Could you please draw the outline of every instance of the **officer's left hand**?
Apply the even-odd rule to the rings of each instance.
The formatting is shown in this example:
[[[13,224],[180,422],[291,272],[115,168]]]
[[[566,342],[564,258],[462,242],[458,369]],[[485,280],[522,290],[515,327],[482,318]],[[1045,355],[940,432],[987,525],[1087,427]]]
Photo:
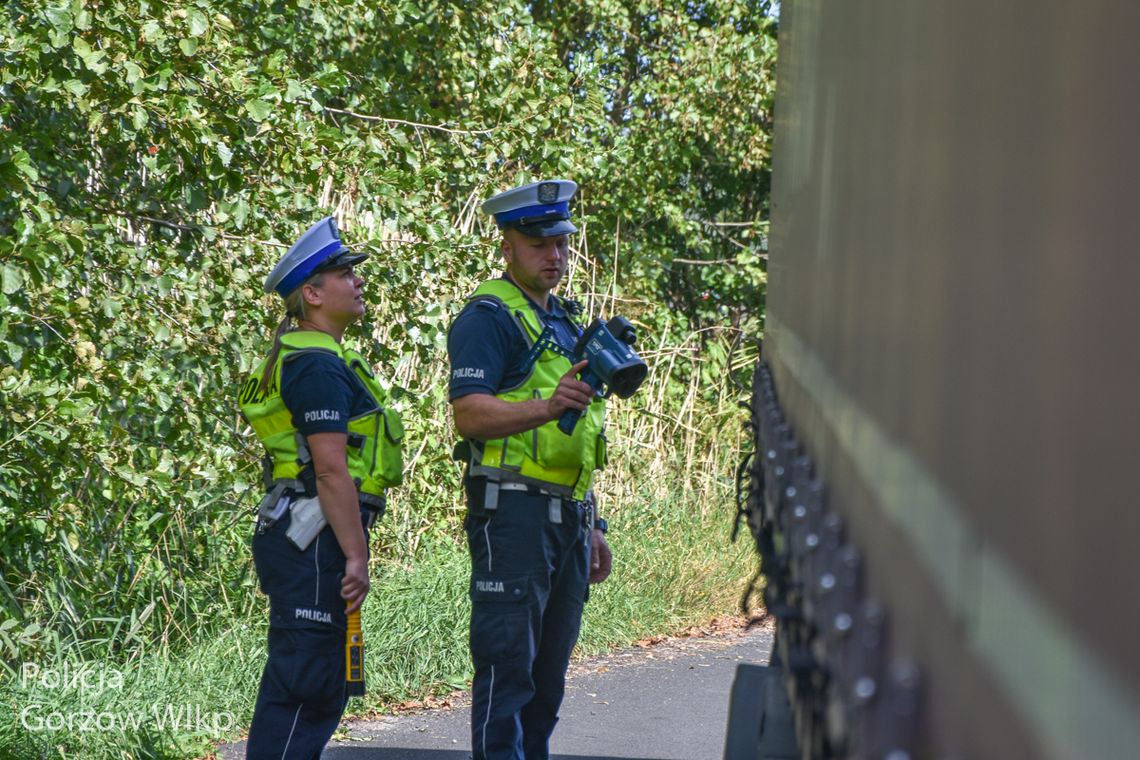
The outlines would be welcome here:
[[[350,613],[360,608],[370,589],[370,581],[366,557],[347,559],[344,573],[341,584],[341,595],[348,603],[345,613]]]
[[[588,579],[590,584],[603,582],[610,575],[612,564],[612,555],[602,531],[594,529],[591,544],[590,571]]]

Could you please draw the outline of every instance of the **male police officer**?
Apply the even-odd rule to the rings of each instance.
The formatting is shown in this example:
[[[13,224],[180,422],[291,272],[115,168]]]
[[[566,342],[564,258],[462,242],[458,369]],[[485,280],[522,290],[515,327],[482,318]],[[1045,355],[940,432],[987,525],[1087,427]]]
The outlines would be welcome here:
[[[551,294],[568,269],[568,234],[578,230],[570,221],[569,202],[578,187],[569,180],[536,182],[497,195],[484,202],[482,211],[493,216],[502,231],[501,252],[507,266],[504,276],[480,285],[449,331],[448,348],[451,365],[450,398],[468,467],[465,481],[468,503],[466,527],[472,565],[470,645],[475,668],[472,715],[473,758],[545,759],[564,691],[565,673],[578,632],[589,583],[602,581],[610,574],[611,554],[604,537],[606,523],[594,515],[592,494],[588,491],[594,469],[604,464],[603,401],[594,399],[591,387],[575,377],[587,362],[572,365],[567,357],[581,331],[570,316],[575,306]],[[557,429],[557,422],[565,410],[583,411],[571,437]]]

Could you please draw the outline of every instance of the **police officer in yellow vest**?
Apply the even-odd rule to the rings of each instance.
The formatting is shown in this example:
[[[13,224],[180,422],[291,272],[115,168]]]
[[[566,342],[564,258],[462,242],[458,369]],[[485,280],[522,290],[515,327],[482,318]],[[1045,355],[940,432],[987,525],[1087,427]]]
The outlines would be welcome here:
[[[261,504],[252,549],[261,587],[270,599],[268,654],[247,743],[247,759],[317,759],[339,722],[346,703],[345,654],[346,614],[358,610],[369,590],[367,531],[384,510],[385,489],[401,482],[403,430],[398,415],[384,406],[384,395],[365,359],[340,345],[345,329],[363,315],[362,281],[353,268],[368,255],[350,251],[341,241],[332,217],[317,222],[293,245],[268,277],[264,288],[283,296],[286,314],[276,333],[272,350],[242,386],[240,408],[266,449],[266,494]]]
[[[475,669],[471,728],[474,759],[548,758],[548,741],[557,720],[570,655],[578,635],[589,583],[603,581],[610,573],[611,555],[604,536],[607,524],[595,514],[590,486],[594,470],[604,464],[603,403],[577,375],[587,363],[572,365],[568,356],[581,330],[573,318],[578,308],[552,293],[568,269],[569,234],[577,230],[570,220],[569,202],[578,187],[571,181],[536,182],[495,195],[482,205],[502,229],[501,252],[507,268],[503,276],[479,286],[449,330],[450,394],[456,426],[463,441],[457,449],[468,464],[465,480],[468,509],[465,525],[472,566],[470,644]],[[558,430],[557,422],[565,410],[583,411],[571,437]]]

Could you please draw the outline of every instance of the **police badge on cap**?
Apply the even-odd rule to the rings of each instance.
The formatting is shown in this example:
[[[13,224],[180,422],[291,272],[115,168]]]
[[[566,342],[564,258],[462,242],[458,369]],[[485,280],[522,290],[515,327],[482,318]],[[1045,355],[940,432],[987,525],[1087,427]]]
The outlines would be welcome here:
[[[529,184],[500,193],[484,201],[481,208],[484,213],[493,216],[500,229],[511,227],[527,235],[537,237],[549,237],[577,232],[577,228],[570,220],[569,202],[576,192],[577,186],[575,182],[567,180],[549,180]]]
[[[364,260],[368,257],[368,253],[353,253],[341,242],[335,219],[330,216],[315,223],[301,236],[274,268],[264,283],[265,292],[276,292],[283,297],[287,296],[313,274],[335,268],[349,266]]]

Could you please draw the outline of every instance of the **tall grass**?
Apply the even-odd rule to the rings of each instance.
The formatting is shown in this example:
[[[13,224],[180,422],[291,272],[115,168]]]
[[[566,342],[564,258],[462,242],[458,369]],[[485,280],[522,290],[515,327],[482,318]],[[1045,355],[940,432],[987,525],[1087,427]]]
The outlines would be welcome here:
[[[3,700],[10,708],[0,712],[0,756],[8,758],[188,758],[207,753],[216,741],[238,737],[248,723],[265,654],[264,615],[234,621],[218,633],[180,651],[155,647],[127,663],[62,660],[41,666],[38,673],[18,673],[3,684]],[[663,500],[654,496],[657,484],[646,483],[635,492],[636,500],[613,506],[611,540],[616,566],[610,580],[591,589],[578,654],[587,654],[625,645],[647,635],[668,632],[732,610],[751,559],[746,545],[728,544],[731,511],[727,510],[728,483],[717,484],[722,501],[698,498],[695,492]],[[373,589],[364,608],[367,696],[349,706],[354,711],[383,710],[401,701],[465,687],[471,674],[467,645],[467,558],[464,544],[457,539],[425,541],[411,564],[386,561],[375,566]]]

